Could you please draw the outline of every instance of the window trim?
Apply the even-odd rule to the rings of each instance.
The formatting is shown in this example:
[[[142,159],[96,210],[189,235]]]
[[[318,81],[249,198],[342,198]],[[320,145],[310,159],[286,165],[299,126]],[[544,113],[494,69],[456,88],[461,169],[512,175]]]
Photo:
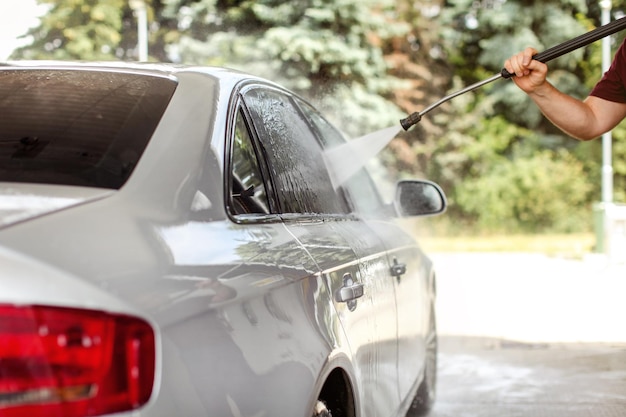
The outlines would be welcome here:
[[[227,119],[224,162],[224,207],[226,214],[231,221],[238,224],[251,223],[260,223],[277,222],[282,221],[277,211],[278,204],[275,195],[272,180],[268,176],[265,158],[259,156],[259,150],[256,135],[256,130],[252,126],[250,117],[247,109],[241,97],[240,92],[236,90],[231,98]],[[235,140],[236,121],[240,111],[243,116],[245,124],[248,130],[260,171],[265,187],[270,213],[251,213],[239,215],[233,213],[231,202],[231,190],[234,179],[232,173],[232,159]]]
[[[224,160],[225,164],[224,173],[227,177],[224,183],[224,203],[225,211],[229,219],[235,223],[240,224],[281,222],[288,223],[334,221],[355,220],[359,217],[352,212],[352,202],[343,189],[337,190],[337,197],[343,200],[341,204],[348,210],[344,213],[283,213],[275,191],[274,179],[267,165],[267,157],[263,146],[259,138],[257,129],[253,122],[243,97],[246,92],[257,88],[275,91],[286,96],[295,108],[303,117],[319,145],[323,147],[317,128],[313,125],[297,101],[302,100],[314,109],[312,105],[292,92],[275,85],[259,82],[255,80],[246,80],[236,86],[230,99],[226,129],[225,152]],[[237,114],[241,109],[249,132],[262,176],[265,184],[268,201],[271,214],[252,214],[234,215],[230,206],[230,191],[232,183],[232,157]]]

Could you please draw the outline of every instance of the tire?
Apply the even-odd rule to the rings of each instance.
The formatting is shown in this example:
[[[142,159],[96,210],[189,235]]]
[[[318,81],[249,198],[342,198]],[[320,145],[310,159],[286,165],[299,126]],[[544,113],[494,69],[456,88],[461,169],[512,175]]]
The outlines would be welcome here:
[[[426,354],[424,368],[424,376],[411,405],[406,415],[408,417],[416,417],[425,415],[432,407],[434,403],[436,395],[437,365],[437,354],[438,350],[436,324],[434,308],[431,308],[429,327],[426,338]]]

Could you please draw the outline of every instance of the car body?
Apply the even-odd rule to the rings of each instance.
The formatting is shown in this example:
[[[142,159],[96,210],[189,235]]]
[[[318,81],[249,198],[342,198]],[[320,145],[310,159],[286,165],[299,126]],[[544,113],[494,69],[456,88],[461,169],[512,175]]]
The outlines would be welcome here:
[[[240,416],[394,416],[427,409],[433,401],[436,363],[435,268],[401,218],[438,214],[445,210],[445,197],[437,185],[426,181],[400,181],[395,202],[383,203],[365,168],[340,184],[331,183],[332,169],[325,163],[324,150],[344,143],[341,134],[304,100],[269,81],[227,69],[149,64],[15,62],[0,66],[0,397],[1,416],[48,416],[127,415],[147,417]]]

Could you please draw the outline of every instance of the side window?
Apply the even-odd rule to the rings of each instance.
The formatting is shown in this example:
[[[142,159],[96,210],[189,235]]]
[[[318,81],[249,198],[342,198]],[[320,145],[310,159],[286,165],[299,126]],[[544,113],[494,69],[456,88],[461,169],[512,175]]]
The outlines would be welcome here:
[[[348,212],[343,200],[334,188],[324,161],[321,146],[307,121],[288,95],[272,89],[254,88],[244,93],[244,100],[250,113],[267,161],[282,213],[308,213],[341,214]]]
[[[350,160],[351,154],[349,147],[346,151],[346,161],[356,164],[361,164],[364,166],[342,184],[336,184],[343,188],[351,205],[352,210],[362,213],[370,214],[383,211],[384,207],[377,189],[364,165],[369,161]],[[346,143],[344,136],[329,122],[318,112],[308,104],[298,99],[298,104],[310,122],[315,128],[325,148],[332,148],[336,146],[340,146]]]
[[[322,142],[324,148],[329,148],[343,144],[347,141],[346,140],[342,133],[323,117],[320,113],[307,103],[301,100],[297,100],[297,103],[312,125],[316,128]]]
[[[237,113],[231,158],[230,200],[229,204],[232,215],[247,214],[269,214],[269,209],[268,198],[266,193],[266,189],[248,128],[241,110]]]

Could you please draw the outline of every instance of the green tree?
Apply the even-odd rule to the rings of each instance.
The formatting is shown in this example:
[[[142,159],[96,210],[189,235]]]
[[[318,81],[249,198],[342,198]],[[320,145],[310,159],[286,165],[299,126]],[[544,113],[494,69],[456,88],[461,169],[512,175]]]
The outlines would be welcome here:
[[[482,176],[473,177],[456,187],[458,203],[475,220],[473,223],[480,232],[501,231],[531,233],[554,232],[579,232],[588,230],[590,205],[589,196],[592,187],[589,182],[580,180],[584,175],[583,164],[568,153],[546,150],[529,157],[521,157],[503,160]]]
[[[623,203],[626,202],[626,122],[622,122],[612,133],[613,140],[612,149],[613,156],[612,164],[614,176],[613,181],[614,201]],[[595,151],[597,156],[594,159],[599,165],[601,160],[600,156],[601,152],[598,146],[596,146]],[[601,169],[599,166],[597,169],[599,177],[601,174]],[[588,156],[589,154],[583,156]]]
[[[355,136],[395,123],[402,114],[395,105],[385,98],[392,89],[396,80],[388,75],[388,66],[382,54],[380,45],[383,40],[406,32],[408,27],[393,19],[393,0],[304,0],[289,2],[274,0],[198,0],[168,0],[168,15],[179,22],[179,33],[171,33],[177,38],[169,52],[178,62],[229,66],[279,81],[308,98],[334,117],[334,121],[350,135]]]
[[[390,98],[403,112],[402,117],[421,110],[438,100],[447,93],[451,85],[452,69],[446,59],[444,52],[446,48],[440,35],[441,29],[441,18],[444,8],[444,2],[440,0],[417,2],[410,0],[396,0],[396,18],[409,26],[410,30],[388,39],[382,44],[383,54],[390,67],[390,74],[404,82],[394,89]],[[398,176],[431,176],[431,161],[439,146],[440,139],[447,128],[446,124],[430,117],[424,117],[417,125],[391,142],[383,153],[382,157],[388,167]]]
[[[114,59],[122,39],[123,20],[124,16],[123,10],[127,9],[126,0],[108,0],[104,1],[72,0],[61,1],[51,0],[40,0],[39,4],[46,4],[50,6],[49,12],[40,19],[40,25],[27,33],[35,39],[32,44],[18,49],[12,57],[30,59],[95,60]]]
[[[33,42],[15,51],[10,58],[17,59],[96,60],[137,60],[137,27],[136,18],[127,0],[38,0],[38,4],[49,5],[49,12],[40,18],[39,26],[30,29],[25,36],[32,36]],[[172,21],[159,17],[164,6],[160,0],[146,0],[150,24],[150,56],[155,60],[163,61],[168,60],[165,50],[165,40],[163,36],[175,25]]]
[[[470,204],[468,189],[478,197],[476,185],[488,186],[492,181],[500,185],[503,178],[510,178],[506,199],[518,199],[515,210],[512,202],[502,202],[499,207],[509,210],[507,219],[515,219],[518,228],[533,230],[532,226],[524,223],[519,210],[524,209],[533,214],[524,221],[535,221],[543,231],[557,225],[564,231],[571,230],[571,226],[558,221],[547,204],[523,205],[523,201],[534,201],[531,191],[552,185],[552,199],[572,203],[571,195],[584,196],[588,200],[566,206],[568,217],[588,220],[580,224],[591,226],[591,202],[600,198],[599,159],[589,155],[598,155],[599,142],[580,143],[562,133],[541,115],[537,107],[511,81],[497,81],[456,100],[446,111],[432,116],[447,125],[438,147],[432,153],[429,176],[443,183],[450,197],[451,215],[461,220],[477,219],[476,207]],[[583,0],[534,2],[506,0],[448,0],[442,19],[447,58],[454,67],[452,91],[499,73],[506,58],[531,44],[541,51],[592,29],[599,24],[599,9]],[[586,48],[577,50],[549,63],[551,81],[564,91],[582,99],[600,76],[600,44],[595,44]],[[535,165],[556,163],[555,156],[571,166],[566,183],[553,176],[540,179],[543,185],[523,188],[526,182],[515,181],[507,170],[530,168]],[[577,192],[582,181],[590,192]],[[486,207],[496,203],[492,194]],[[547,225],[545,218],[553,219],[552,227]],[[546,212],[541,215],[536,207],[543,207]],[[486,226],[484,219],[478,219],[481,225]],[[546,159],[547,152],[552,158]]]

